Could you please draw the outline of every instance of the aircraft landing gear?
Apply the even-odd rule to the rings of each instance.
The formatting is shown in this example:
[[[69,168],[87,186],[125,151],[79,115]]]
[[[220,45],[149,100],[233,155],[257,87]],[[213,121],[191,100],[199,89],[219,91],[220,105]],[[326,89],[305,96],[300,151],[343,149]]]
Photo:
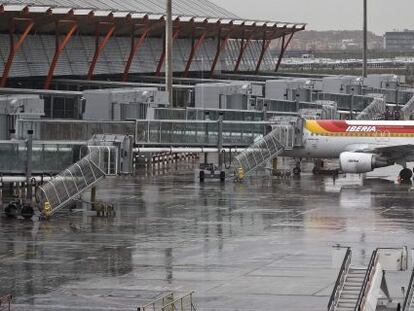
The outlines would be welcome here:
[[[296,165],[294,169],[293,170],[293,175],[296,176],[300,176],[301,172],[302,172],[301,167],[301,160],[297,160],[296,163]]]
[[[399,176],[399,181],[402,183],[411,183],[411,179],[413,176],[413,171],[407,168],[404,168],[400,171]]]

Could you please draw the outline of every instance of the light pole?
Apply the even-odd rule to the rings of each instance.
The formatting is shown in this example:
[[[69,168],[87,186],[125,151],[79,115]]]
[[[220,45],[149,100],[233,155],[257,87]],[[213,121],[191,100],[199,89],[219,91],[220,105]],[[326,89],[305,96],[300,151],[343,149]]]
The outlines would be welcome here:
[[[166,62],[165,70],[166,78],[166,89],[168,96],[168,103],[170,107],[173,107],[173,91],[172,87],[173,81],[173,61],[172,52],[173,54],[172,47],[173,49],[172,42],[172,4],[172,0],[166,0],[166,30],[165,28]]]
[[[367,32],[367,0],[363,0],[363,76],[364,78],[367,77]]]

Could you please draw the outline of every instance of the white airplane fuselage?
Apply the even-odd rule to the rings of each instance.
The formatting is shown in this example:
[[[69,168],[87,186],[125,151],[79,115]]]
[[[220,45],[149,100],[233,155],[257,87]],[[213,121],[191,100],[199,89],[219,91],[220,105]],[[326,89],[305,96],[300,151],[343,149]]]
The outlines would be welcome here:
[[[414,121],[353,121],[321,120],[315,121],[311,121],[305,121],[303,136],[303,148],[296,148],[291,151],[287,151],[282,154],[284,156],[303,158],[339,158],[342,152],[351,152],[355,150],[366,149],[378,147],[397,146],[414,144]],[[406,158],[407,162],[414,161],[414,156],[409,154],[401,155]]]

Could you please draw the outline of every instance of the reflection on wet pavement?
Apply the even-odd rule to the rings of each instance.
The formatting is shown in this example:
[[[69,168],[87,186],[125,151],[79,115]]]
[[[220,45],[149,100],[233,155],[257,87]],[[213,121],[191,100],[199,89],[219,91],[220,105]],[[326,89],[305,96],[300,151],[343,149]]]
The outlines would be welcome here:
[[[116,202],[117,212],[115,218],[95,218],[80,214],[68,216],[63,215],[46,223],[35,223],[0,218],[0,294],[12,293],[15,297],[16,310],[133,310],[136,306],[170,290],[182,293],[195,289],[197,310],[325,310],[338,270],[332,267],[331,247],[337,244],[353,247],[355,264],[367,264],[373,248],[411,246],[414,236],[413,203],[414,194],[408,186],[400,186],[382,179],[363,180],[358,176],[340,177],[336,179],[305,174],[299,179],[275,179],[256,175],[241,185],[230,182],[222,184],[212,180],[200,185],[190,170],[183,168],[171,175],[107,178],[98,189],[99,199]]]

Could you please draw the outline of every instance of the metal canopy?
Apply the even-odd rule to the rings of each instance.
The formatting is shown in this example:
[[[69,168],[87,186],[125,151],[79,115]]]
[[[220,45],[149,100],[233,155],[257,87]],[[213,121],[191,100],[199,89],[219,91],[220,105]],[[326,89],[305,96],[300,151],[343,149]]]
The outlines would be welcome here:
[[[116,26],[115,36],[129,36],[133,26],[137,34],[144,32],[146,27],[153,26],[148,37],[162,37],[164,33],[163,25],[166,17],[162,14],[164,8],[162,2],[140,1],[140,5],[135,1],[109,1],[105,2],[94,0],[71,1],[61,0],[39,0],[32,4],[19,0],[14,0],[13,3],[0,2],[0,33],[9,33],[10,21],[14,18],[31,18],[34,22],[34,32],[44,34],[54,34],[56,29],[56,23],[61,20],[74,20],[78,26],[77,32],[82,35],[96,35],[96,23],[109,21]],[[185,0],[175,0],[176,9],[174,19],[174,27],[180,29],[179,38],[188,38],[193,36],[194,32],[201,33],[206,32],[206,37],[215,37],[222,36],[225,31],[230,39],[243,39],[248,33],[251,40],[272,40],[305,29],[306,23],[295,23],[268,21],[254,21],[241,19],[211,3],[203,0],[192,0],[190,5]]]

